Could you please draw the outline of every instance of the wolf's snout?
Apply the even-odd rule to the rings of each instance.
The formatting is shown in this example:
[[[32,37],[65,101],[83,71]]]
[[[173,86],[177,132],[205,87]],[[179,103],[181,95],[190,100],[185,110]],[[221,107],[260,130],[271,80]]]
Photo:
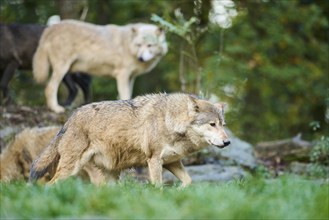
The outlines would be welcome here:
[[[138,59],[140,62],[144,62],[144,61],[143,57],[138,57]]]
[[[228,146],[230,143],[230,141],[228,140],[224,140],[223,142],[224,146]]]

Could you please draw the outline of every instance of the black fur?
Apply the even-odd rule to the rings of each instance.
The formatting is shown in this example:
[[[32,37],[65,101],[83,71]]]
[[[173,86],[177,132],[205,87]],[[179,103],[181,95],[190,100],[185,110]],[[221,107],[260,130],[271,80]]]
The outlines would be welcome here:
[[[44,176],[47,171],[48,167],[44,168],[44,169],[39,171],[39,170],[34,169],[34,165],[36,161],[33,161],[30,172],[29,181],[30,182],[34,182],[40,178]]]
[[[1,87],[4,102],[10,101],[8,85],[10,81],[13,77],[17,69],[22,70],[32,70],[32,64],[33,56],[37,48],[40,37],[46,26],[35,24],[0,24],[0,71],[1,76],[0,89]],[[64,103],[64,105],[70,105],[73,101],[77,94],[78,88],[77,90],[76,83],[80,86],[84,95],[85,103],[90,101],[89,93],[91,81],[91,77],[83,73],[75,73],[73,74],[66,74],[63,81],[68,89],[69,93],[68,97]]]
[[[47,166],[40,170],[39,170],[35,167],[35,163],[36,165],[38,159],[37,159],[33,161],[31,166],[29,178],[29,182],[32,183],[41,178],[42,177],[44,177],[46,173],[49,173],[51,179],[52,175],[53,177],[54,171],[55,171],[58,164],[58,163],[60,156],[61,155],[57,154],[52,162],[50,162]]]
[[[58,132],[57,136],[61,136],[65,133],[67,128],[63,127],[62,127],[60,131]]]

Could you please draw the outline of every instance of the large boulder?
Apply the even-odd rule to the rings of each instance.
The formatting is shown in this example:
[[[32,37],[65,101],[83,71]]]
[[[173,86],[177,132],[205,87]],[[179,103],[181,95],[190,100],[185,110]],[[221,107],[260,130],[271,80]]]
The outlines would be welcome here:
[[[186,165],[192,165],[213,164],[217,164],[233,166],[234,165],[239,166],[250,169],[254,169],[257,165],[257,162],[253,148],[253,146],[247,142],[244,141],[235,136],[234,136],[232,132],[228,130],[228,134],[230,138],[231,144],[228,146],[222,149],[212,146],[210,146],[207,148],[186,158],[183,159],[183,163]]]
[[[217,164],[204,164],[206,165],[188,166],[186,167],[186,171],[188,172],[191,177],[193,182],[224,182],[235,179],[242,179],[242,178],[247,176],[249,174],[241,168],[236,166],[224,166]],[[168,171],[165,171],[163,175],[163,180],[166,184],[167,183],[178,181],[176,177]]]
[[[214,148],[215,153],[219,155],[224,159],[230,160],[234,162],[234,164],[253,169],[257,166],[257,163],[253,147],[250,143],[246,142],[233,135],[232,131],[227,131],[230,138],[231,144],[227,147],[223,149]]]

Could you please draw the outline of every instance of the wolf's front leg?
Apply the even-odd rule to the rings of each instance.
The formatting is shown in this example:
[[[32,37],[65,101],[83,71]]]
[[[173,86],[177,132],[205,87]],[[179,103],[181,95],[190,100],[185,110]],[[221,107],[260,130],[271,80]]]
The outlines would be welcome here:
[[[159,158],[151,158],[147,160],[149,171],[149,172],[151,183],[155,185],[156,186],[161,186],[162,184],[162,169],[163,161]]]
[[[192,180],[188,173],[186,171],[181,161],[177,161],[172,163],[164,165],[164,168],[168,169],[171,172],[180,180],[182,181],[182,186],[184,187],[191,184]]]
[[[130,75],[125,72],[119,72],[118,76],[116,77],[117,83],[117,87],[119,95],[119,98],[123,100],[127,100],[131,98],[132,91],[130,89]]]
[[[87,172],[88,176],[89,176],[90,182],[98,186],[105,184],[106,181],[105,178],[104,172],[95,165],[91,163],[87,163],[83,168],[83,170]]]

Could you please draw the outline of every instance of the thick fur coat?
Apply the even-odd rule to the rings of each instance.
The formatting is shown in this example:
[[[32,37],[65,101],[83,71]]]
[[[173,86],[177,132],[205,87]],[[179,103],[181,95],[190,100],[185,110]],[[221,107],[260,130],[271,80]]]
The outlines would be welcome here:
[[[41,127],[27,128],[22,131],[16,135],[11,142],[7,145],[5,149],[0,156],[0,180],[5,182],[19,180],[28,180],[32,163],[42,152],[48,145],[60,130],[62,128],[59,126],[50,126],[48,127]],[[88,180],[97,185],[99,184],[99,180],[102,174],[96,167],[89,163],[79,172],[79,177]],[[54,173],[50,168],[44,177],[43,177],[42,181],[49,181],[52,177]]]
[[[41,39],[33,60],[33,66],[34,76],[37,82],[42,82],[46,81],[50,67],[52,68],[52,75],[46,87],[45,92],[48,107],[55,112],[63,112],[64,108],[57,103],[57,96],[58,84],[68,71],[75,71],[87,72],[93,75],[114,77],[117,81],[118,92],[120,99],[131,99],[135,77],[141,74],[146,73],[153,69],[160,60],[167,52],[167,44],[165,40],[165,35],[163,30],[154,25],[141,23],[125,25],[126,26],[108,25],[102,26],[84,22],[71,20],[65,20],[57,24],[53,25],[47,28],[42,35]]]
[[[9,181],[23,179],[28,179],[31,165],[33,160],[35,160],[45,147],[49,144],[52,139],[61,128],[58,126],[50,126],[52,127],[40,128],[27,128],[15,136],[11,142],[7,145],[3,151],[0,156],[0,181]]]
[[[50,183],[66,178],[79,172],[87,163],[91,163],[104,172],[103,179],[97,182],[106,182],[110,179],[117,179],[121,170],[137,166],[148,166],[151,183],[158,185],[162,183],[162,169],[165,168],[172,172],[177,178],[181,180],[184,186],[191,183],[191,179],[185,170],[181,162],[182,158],[207,146],[212,145],[223,147],[230,143],[224,128],[225,124],[223,112],[224,105],[221,103],[213,104],[207,101],[185,94],[155,94],[153,95],[140,96],[130,100],[107,101],[86,105],[78,109],[68,120],[49,146],[32,165],[30,179],[34,180],[42,177],[49,168],[55,167],[56,171]]]

